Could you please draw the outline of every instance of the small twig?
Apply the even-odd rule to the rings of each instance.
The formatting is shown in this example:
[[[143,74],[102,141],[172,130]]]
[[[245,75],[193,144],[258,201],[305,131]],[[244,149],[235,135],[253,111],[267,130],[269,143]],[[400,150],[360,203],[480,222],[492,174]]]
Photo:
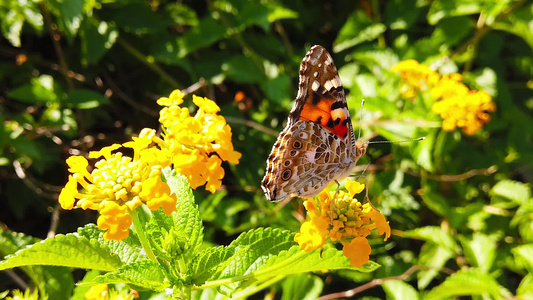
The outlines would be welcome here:
[[[329,294],[318,298],[320,300],[334,299],[341,298],[346,298],[351,297],[357,294],[369,289],[383,284],[388,281],[395,280],[405,281],[410,275],[419,270],[419,267],[415,265],[411,267],[402,274],[398,276],[389,277],[385,278],[375,279],[367,283],[353,289],[341,292]]]
[[[180,91],[185,95],[187,95],[192,93],[202,88],[207,85],[207,81],[203,78],[199,78],[201,79],[197,82],[186,88]]]
[[[55,235],[57,231],[57,228],[59,223],[60,207],[59,203],[58,203],[54,206],[51,217],[51,221],[49,230],[47,234],[47,238],[53,238]]]
[[[28,288],[28,284],[18,275],[11,269],[5,269],[7,270],[2,270],[22,289],[20,290],[25,290]]]
[[[452,182],[461,181],[475,176],[482,175],[488,176],[493,174],[498,170],[497,166],[492,166],[485,169],[477,169],[471,170],[461,174],[455,175],[439,175],[429,174],[423,175],[428,179],[436,181],[447,182]],[[400,170],[407,174],[414,176],[421,177],[421,174],[408,170]]]
[[[16,174],[18,178],[22,180],[24,184],[34,191],[36,194],[47,199],[56,201],[58,193],[60,192],[61,188],[56,186],[50,185],[39,181],[32,177],[27,174],[22,166],[18,160],[13,161],[13,166]],[[43,190],[47,190],[46,192]]]
[[[171,76],[161,67],[154,61],[146,56],[130,44],[121,38],[117,39],[118,44],[124,48],[128,52],[160,76],[164,80],[165,80],[171,84],[176,88],[182,89],[184,87]]]
[[[252,121],[246,120],[241,119],[229,116],[225,116],[225,118],[228,122],[232,123],[241,124],[252,128],[262,132],[273,136],[276,136],[280,133],[260,124]]]
[[[52,20],[45,1],[41,1],[40,4],[44,19],[46,23],[50,30],[50,34],[54,47],[56,53],[59,61],[60,69],[61,67],[61,72],[65,77],[69,90],[74,90],[74,85],[69,74],[70,73],[64,55],[63,51],[59,42],[61,37],[57,29],[57,25],[53,24]]]
[[[280,21],[278,20],[277,19],[274,23],[275,28],[276,30],[279,34],[287,52],[289,55],[289,57],[292,56],[293,52],[292,44],[291,43]]]
[[[117,86],[111,77],[107,72],[103,72],[102,75],[105,79],[106,83],[117,96],[132,107],[153,117],[157,117],[159,114],[158,112],[153,110],[150,108],[140,104],[130,97]]]
[[[471,46],[477,47],[477,45],[485,35],[489,33],[492,29],[492,27],[487,26],[484,21],[484,19],[479,19],[474,35],[454,51],[451,56],[453,58],[462,54]],[[495,22],[499,21],[508,16],[512,12],[527,2],[525,1],[517,1],[508,7],[509,8],[504,11],[495,18]]]

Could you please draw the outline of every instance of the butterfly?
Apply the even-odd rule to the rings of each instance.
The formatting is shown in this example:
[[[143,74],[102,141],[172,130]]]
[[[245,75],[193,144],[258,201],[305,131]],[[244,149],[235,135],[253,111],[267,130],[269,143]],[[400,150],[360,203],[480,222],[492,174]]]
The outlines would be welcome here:
[[[332,58],[326,49],[316,44],[307,53],[302,61],[299,73],[299,82],[298,93],[293,106],[289,114],[287,125],[278,137],[267,160],[267,168],[261,186],[268,200],[273,201],[280,201],[293,196],[308,198],[315,196],[331,183],[345,178],[352,173],[359,158],[366,153],[368,142],[356,141],[353,130],[343,86]]]

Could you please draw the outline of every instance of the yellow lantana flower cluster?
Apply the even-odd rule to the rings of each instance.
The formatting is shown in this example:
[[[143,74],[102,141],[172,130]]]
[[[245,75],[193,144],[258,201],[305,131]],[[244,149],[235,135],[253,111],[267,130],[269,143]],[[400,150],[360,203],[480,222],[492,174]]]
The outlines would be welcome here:
[[[216,114],[221,110],[213,100],[193,95],[193,102],[198,108],[194,116],[190,114],[189,109],[179,106],[183,101],[184,94],[177,90],[168,97],[161,98],[156,102],[164,107],[160,113],[160,122],[163,127],[163,138],[166,143],[159,145],[166,149],[171,157],[171,161],[177,173],[187,176],[190,184],[193,189],[206,183],[205,189],[213,193],[221,186],[221,180],[224,175],[224,170],[221,166],[222,160],[237,164],[242,155],[233,149],[231,129],[223,117]]]
[[[88,160],[81,156],[72,156],[66,160],[71,174],[67,183],[60,193],[59,202],[63,209],[77,208],[98,210],[100,214],[97,223],[100,229],[105,230],[104,238],[110,240],[121,240],[129,235],[129,228],[133,221],[130,213],[143,203],[152,211],[162,208],[167,216],[176,210],[176,195],[172,194],[169,186],[161,180],[161,169],[173,165],[176,172],[187,177],[192,188],[205,184],[207,189],[213,193],[220,187],[224,172],[221,166],[222,160],[237,164],[242,154],[233,149],[231,129],[222,116],[216,115],[220,108],[212,101],[206,98],[193,96],[193,101],[199,108],[194,116],[189,115],[189,109],[178,107],[183,101],[184,94],[177,90],[168,97],[159,98],[158,103],[164,107],[160,112],[160,121],[163,131],[162,138],[157,137],[154,129],[146,128],[142,130],[139,136],[124,144],[117,144],[89,153],[89,158],[99,159],[90,173]],[[133,158],[124,155],[116,150],[122,147],[133,149]]]
[[[425,92],[429,92],[430,97],[436,101],[432,106],[432,111],[440,115],[443,120],[442,128],[446,131],[453,131],[458,127],[462,129],[465,134],[472,135],[481,129],[485,123],[489,122],[490,118],[489,112],[493,112],[497,109],[490,95],[483,91],[471,90],[462,83],[462,74],[454,73],[442,76],[428,67],[420,64],[414,60],[407,60],[399,63],[391,69],[394,72],[399,72],[404,84],[401,91],[402,95],[408,98],[414,98],[419,91]]]
[[[147,147],[151,142],[149,138],[140,137],[122,145],[116,144],[106,147],[99,151],[93,151],[89,153],[89,158],[103,158],[96,162],[93,171],[89,172],[87,159],[81,156],[71,156],[66,161],[72,174],[69,178],[59,197],[59,202],[63,209],[69,210],[75,208],[98,210],[100,214],[97,221],[98,227],[105,231],[104,238],[108,240],[121,240],[128,236],[132,220],[128,210],[133,210],[144,202],[151,210],[158,210],[161,206],[167,215],[175,210],[176,196],[172,194],[170,188],[166,183],[161,181],[161,170],[163,166],[152,159],[153,149]],[[120,152],[112,152],[122,147],[133,148],[134,154],[133,158],[124,155]],[[78,187],[82,187],[81,192]]]
[[[382,214],[368,203],[362,205],[354,196],[362,192],[365,186],[355,181],[347,180],[345,186],[348,192],[343,191],[339,191],[335,197],[335,192],[324,190],[317,197],[308,199],[303,203],[308,213],[307,220],[301,225],[300,232],[296,234],[294,239],[304,251],[308,252],[322,247],[325,243],[328,237],[333,242],[340,242],[343,246],[343,254],[349,259],[352,266],[360,268],[369,261],[369,257],[371,252],[371,248],[366,237],[371,234],[372,230],[377,229],[379,234],[384,236],[385,242],[390,236],[391,230],[388,222]]]

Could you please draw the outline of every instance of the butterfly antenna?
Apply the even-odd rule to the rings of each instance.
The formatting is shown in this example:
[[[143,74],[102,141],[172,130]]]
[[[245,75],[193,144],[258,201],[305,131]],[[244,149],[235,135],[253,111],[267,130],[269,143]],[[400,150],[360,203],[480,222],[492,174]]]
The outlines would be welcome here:
[[[359,140],[361,135],[362,119],[362,113],[364,105],[364,99],[362,99],[361,107],[360,112],[360,120],[359,129],[358,136],[357,140]]]
[[[368,144],[388,143],[400,143],[409,142],[425,140],[427,138],[423,137],[419,137],[421,138],[412,139],[397,141],[369,141]]]

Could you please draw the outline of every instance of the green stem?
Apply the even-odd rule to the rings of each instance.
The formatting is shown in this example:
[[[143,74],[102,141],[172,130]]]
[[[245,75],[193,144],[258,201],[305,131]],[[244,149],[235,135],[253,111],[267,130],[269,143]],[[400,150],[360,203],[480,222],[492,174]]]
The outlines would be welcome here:
[[[128,210],[132,218],[134,229],[144,250],[146,254],[149,259],[155,262],[158,262],[156,257],[152,250],[149,242],[147,238],[142,224],[139,218],[138,214],[136,210]],[[140,207],[136,208],[139,209],[143,209]]]

